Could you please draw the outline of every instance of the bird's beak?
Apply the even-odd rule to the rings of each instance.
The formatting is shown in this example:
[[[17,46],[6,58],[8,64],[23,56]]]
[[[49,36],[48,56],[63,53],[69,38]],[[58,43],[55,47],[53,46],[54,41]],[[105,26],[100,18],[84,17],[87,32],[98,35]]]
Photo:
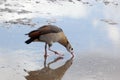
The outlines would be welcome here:
[[[74,57],[74,52],[71,52],[72,57]]]

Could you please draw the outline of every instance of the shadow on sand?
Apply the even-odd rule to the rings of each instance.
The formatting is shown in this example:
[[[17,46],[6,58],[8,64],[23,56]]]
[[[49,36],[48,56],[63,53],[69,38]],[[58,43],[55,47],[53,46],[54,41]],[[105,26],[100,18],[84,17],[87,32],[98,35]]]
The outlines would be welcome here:
[[[44,62],[44,68],[43,68],[39,70],[34,71],[30,71],[26,72],[30,75],[24,77],[27,79],[28,80],[61,80],[66,71],[67,71],[72,64],[73,60],[73,57],[72,57],[68,60],[61,66],[55,69],[50,68],[50,65],[53,63],[57,62],[59,60],[63,59],[63,57],[57,57],[56,59],[52,61],[47,64],[46,65],[46,60],[47,60],[45,57]]]

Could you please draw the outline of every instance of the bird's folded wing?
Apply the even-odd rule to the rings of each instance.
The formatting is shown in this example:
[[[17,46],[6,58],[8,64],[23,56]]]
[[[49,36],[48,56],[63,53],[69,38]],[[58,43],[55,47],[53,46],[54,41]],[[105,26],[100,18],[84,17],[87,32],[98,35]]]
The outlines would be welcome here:
[[[62,29],[54,26],[49,25],[51,26],[46,25],[48,26],[43,26],[41,27],[37,30],[32,31],[28,34],[30,38],[31,37],[36,37],[47,34],[52,33],[57,33],[62,32]]]

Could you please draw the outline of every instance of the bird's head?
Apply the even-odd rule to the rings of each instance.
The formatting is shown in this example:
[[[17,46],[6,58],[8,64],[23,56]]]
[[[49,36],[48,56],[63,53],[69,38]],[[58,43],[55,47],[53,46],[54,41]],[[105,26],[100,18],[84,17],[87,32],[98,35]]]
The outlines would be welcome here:
[[[73,49],[71,45],[66,37],[62,37],[62,39],[58,41],[58,42],[66,48],[68,52],[70,52],[74,57],[73,50]]]

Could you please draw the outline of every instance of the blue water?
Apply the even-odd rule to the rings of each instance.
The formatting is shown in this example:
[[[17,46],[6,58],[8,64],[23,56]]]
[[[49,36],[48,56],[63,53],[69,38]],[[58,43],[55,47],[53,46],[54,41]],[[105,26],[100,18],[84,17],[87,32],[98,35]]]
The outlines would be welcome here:
[[[46,24],[48,23],[46,22],[49,18],[43,18],[39,17],[35,18],[32,18],[32,22],[37,24],[36,26],[32,27],[26,25],[14,24],[9,25],[1,24],[0,31],[0,73],[4,73],[5,74],[0,74],[0,77],[4,80],[29,80],[24,76],[29,76],[30,80],[34,80],[34,76],[39,80],[44,79],[44,75],[47,80],[52,80],[54,79],[49,77],[53,77],[59,80],[79,80],[77,79],[84,80],[119,80],[120,78],[119,76],[120,72],[120,53],[120,49],[119,51],[120,45],[120,31],[119,14],[116,17],[116,13],[119,13],[116,9],[120,8],[120,6],[116,6],[110,5],[106,6],[103,4],[100,4],[92,6],[87,6],[87,16],[83,17],[74,18],[70,16],[57,16],[59,17],[54,16],[54,17],[57,21],[53,23],[50,24],[55,25],[63,29],[64,32],[74,49],[74,52],[75,56],[72,60],[70,53],[66,51],[64,47],[57,43],[53,44],[52,48],[57,51],[64,54],[65,55],[56,61],[55,59],[60,57],[49,51],[48,52],[49,57],[48,55],[47,61],[45,61],[44,56],[44,43],[40,42],[35,42],[28,45],[24,43],[28,38],[25,34]],[[57,75],[56,71],[60,72]],[[50,68],[48,68],[49,63],[50,64]],[[43,72],[46,71],[46,73]],[[118,24],[113,24],[116,23]]]

